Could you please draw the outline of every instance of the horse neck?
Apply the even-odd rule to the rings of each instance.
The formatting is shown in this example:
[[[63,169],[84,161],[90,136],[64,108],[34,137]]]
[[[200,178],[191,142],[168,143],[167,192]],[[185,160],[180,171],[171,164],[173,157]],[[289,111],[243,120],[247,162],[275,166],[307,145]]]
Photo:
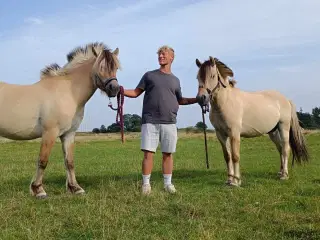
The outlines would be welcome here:
[[[217,110],[222,109],[222,107],[226,104],[227,104],[228,99],[231,88],[228,86],[225,88],[220,84],[219,88],[217,89],[216,93],[214,93],[211,99],[210,103],[212,107],[212,108]]]
[[[78,106],[84,106],[87,102],[90,99],[97,89],[92,78],[91,73],[94,62],[94,59],[85,62],[80,65],[75,67],[70,71],[70,75],[72,83],[72,89],[74,97],[78,104]]]

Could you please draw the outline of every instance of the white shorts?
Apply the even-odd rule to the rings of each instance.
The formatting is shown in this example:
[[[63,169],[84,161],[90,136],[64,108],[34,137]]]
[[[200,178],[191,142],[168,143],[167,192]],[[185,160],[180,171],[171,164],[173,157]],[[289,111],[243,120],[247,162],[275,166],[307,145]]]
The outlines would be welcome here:
[[[161,151],[167,153],[173,153],[176,151],[177,137],[177,129],[176,124],[157,124],[145,123],[147,124],[142,124],[141,129],[141,150],[145,150],[153,152],[155,153],[160,141],[161,148]]]

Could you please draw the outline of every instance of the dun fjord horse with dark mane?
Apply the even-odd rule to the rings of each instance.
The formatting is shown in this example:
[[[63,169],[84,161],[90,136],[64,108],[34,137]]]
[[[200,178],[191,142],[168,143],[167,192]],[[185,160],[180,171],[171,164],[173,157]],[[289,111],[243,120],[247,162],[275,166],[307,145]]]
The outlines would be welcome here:
[[[85,105],[98,88],[110,97],[114,97],[118,94],[120,87],[117,81],[116,74],[120,66],[118,58],[119,48],[115,49],[113,52],[102,43],[91,43],[83,47],[76,48],[67,55],[68,64],[61,68],[56,64],[52,64],[43,69],[39,81],[30,85],[20,85],[4,83],[0,83],[0,135],[6,138],[14,140],[28,140],[41,138],[41,144],[39,156],[37,162],[36,174],[30,185],[30,193],[38,198],[43,198],[47,196],[43,186],[43,177],[50,153],[57,137],[61,139],[67,176],[66,187],[72,193],[77,194],[81,194],[85,192],[77,182],[75,174],[73,153],[75,133],[79,126],[83,118]]]
[[[295,104],[277,91],[269,90],[250,92],[243,91],[235,87],[235,83],[228,80],[228,77],[233,77],[233,71],[223,63],[216,58],[210,56],[208,60],[202,63],[196,58],[196,64],[199,68],[197,77],[199,86],[197,98],[202,105],[210,102],[211,107],[209,116],[210,120],[216,131],[217,138],[219,139],[227,166],[228,174],[227,185],[240,186],[241,182],[240,173],[240,138],[245,137],[250,138],[268,134],[270,138],[276,146],[280,154],[280,179],[288,179],[288,159],[291,147],[293,158],[293,163],[296,159],[300,163],[303,161],[307,162],[309,158],[304,136],[297,117]]]

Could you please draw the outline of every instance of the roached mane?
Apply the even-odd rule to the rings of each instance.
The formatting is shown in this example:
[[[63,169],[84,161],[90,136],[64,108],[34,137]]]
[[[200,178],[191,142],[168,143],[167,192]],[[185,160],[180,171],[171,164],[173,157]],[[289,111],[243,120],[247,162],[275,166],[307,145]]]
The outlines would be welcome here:
[[[104,43],[100,42],[93,42],[95,43],[90,43],[83,46],[79,46],[75,48],[66,55],[67,59],[67,64],[61,68],[58,64],[54,63],[47,66],[41,70],[41,78],[47,77],[60,76],[66,75],[68,71],[74,67],[90,59],[95,56],[95,55],[92,49],[99,55],[101,51],[105,51],[105,56],[108,69],[113,70],[117,68],[120,68],[120,64],[118,60],[114,57],[112,51]]]

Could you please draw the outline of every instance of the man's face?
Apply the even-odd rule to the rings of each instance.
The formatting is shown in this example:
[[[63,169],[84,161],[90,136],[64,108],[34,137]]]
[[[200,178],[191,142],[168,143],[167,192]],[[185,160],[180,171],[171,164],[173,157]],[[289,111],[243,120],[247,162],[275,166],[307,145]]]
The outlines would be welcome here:
[[[162,66],[167,65],[172,63],[173,59],[173,53],[172,55],[171,51],[160,51],[158,57],[159,64]]]

